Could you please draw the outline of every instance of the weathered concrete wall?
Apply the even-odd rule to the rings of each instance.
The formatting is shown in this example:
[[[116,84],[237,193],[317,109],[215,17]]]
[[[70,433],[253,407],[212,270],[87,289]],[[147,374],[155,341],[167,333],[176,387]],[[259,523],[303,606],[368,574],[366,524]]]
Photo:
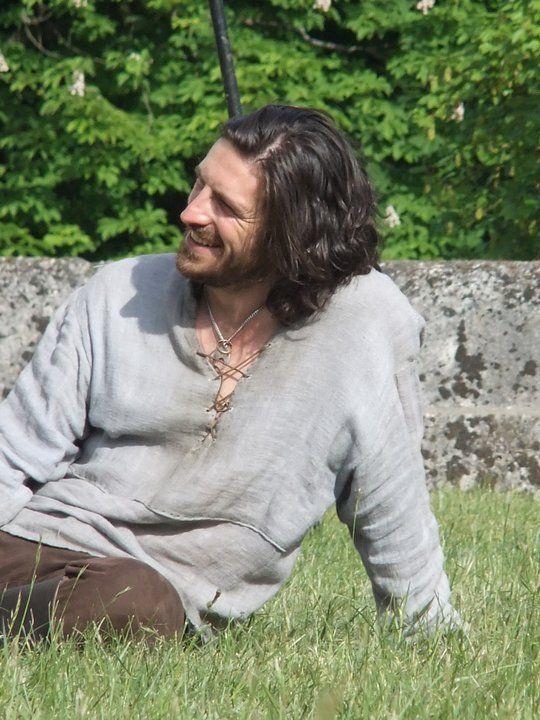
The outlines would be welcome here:
[[[86,261],[78,259],[24,258],[0,258],[0,398],[5,397],[23,366],[30,360],[37,341],[44,330],[51,315],[72,290],[81,285],[94,271],[93,266]]]
[[[434,485],[448,481],[465,488],[479,482],[488,482],[499,488],[540,488],[540,262],[429,262],[389,262],[386,269],[427,321],[421,368],[425,402],[425,432],[424,450],[429,477]]]
[[[424,449],[429,480],[434,486],[448,482],[465,488],[480,482],[500,488],[540,489],[540,311],[540,263],[496,262],[456,262],[434,263],[405,261],[388,263],[384,267],[426,319],[427,325],[421,362],[421,377],[424,389],[426,430]],[[92,274],[94,268],[86,261],[20,258],[0,259],[0,397],[6,395],[21,368],[28,360],[52,312],[68,293]]]

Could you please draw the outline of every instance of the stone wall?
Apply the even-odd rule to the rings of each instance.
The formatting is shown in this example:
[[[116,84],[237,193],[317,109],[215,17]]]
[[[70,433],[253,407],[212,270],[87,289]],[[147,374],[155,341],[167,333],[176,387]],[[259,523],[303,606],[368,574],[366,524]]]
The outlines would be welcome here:
[[[429,262],[388,262],[387,271],[427,320],[423,351],[421,355],[421,372],[425,401],[425,431],[424,450],[429,477],[434,485],[447,482],[466,488],[478,483],[487,483],[499,488],[540,489],[540,262]]]
[[[449,482],[465,489],[480,482],[502,489],[514,488],[540,491],[540,367],[540,262],[423,262],[406,261],[386,263],[385,269],[426,319],[427,324],[421,361],[421,377],[424,392],[426,429],[424,451],[429,480],[433,486]],[[20,370],[31,356],[33,349],[53,310],[70,291],[82,283],[95,270],[88,262],[77,259],[0,258],[0,397],[6,395]]]

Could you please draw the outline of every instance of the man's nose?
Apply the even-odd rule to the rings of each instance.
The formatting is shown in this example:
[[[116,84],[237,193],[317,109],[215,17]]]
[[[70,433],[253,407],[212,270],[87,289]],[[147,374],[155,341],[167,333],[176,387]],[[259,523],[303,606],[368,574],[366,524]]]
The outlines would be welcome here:
[[[180,215],[180,219],[184,224],[191,225],[208,225],[211,221],[211,207],[210,196],[207,188],[204,188],[193,197],[189,199],[186,207]]]

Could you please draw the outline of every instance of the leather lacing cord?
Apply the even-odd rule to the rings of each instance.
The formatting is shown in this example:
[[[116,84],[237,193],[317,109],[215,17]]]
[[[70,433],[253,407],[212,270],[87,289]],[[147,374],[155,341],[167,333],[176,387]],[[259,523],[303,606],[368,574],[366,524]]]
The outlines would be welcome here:
[[[220,417],[231,409],[231,399],[237,386],[228,395],[220,396],[224,381],[230,378],[234,378],[238,374],[237,383],[243,378],[247,378],[250,376],[245,372],[245,368],[259,356],[265,348],[263,347],[248,356],[236,366],[227,363],[223,356],[215,358],[214,353],[208,354],[199,351],[197,354],[207,360],[210,364],[220,381],[219,387],[212,405],[207,408],[207,412],[214,411],[214,415],[208,427],[207,433],[202,439],[203,442],[209,435],[213,440],[216,437],[217,427]]]

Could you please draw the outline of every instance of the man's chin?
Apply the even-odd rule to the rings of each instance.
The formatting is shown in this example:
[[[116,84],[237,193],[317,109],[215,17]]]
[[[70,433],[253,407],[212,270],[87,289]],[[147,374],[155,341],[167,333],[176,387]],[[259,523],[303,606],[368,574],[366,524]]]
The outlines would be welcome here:
[[[202,266],[200,259],[191,255],[187,249],[181,248],[177,254],[176,261],[176,268],[185,278],[193,282],[216,288],[234,287],[239,289],[246,288],[267,280],[270,274],[261,267],[254,266],[236,267],[225,267],[221,264],[211,270]]]
[[[214,281],[219,282],[219,278],[221,274],[220,270],[210,271],[206,270],[197,262],[197,258],[193,258],[188,251],[182,249],[177,253],[176,262],[176,269],[187,279],[198,283],[207,284],[212,284]]]

